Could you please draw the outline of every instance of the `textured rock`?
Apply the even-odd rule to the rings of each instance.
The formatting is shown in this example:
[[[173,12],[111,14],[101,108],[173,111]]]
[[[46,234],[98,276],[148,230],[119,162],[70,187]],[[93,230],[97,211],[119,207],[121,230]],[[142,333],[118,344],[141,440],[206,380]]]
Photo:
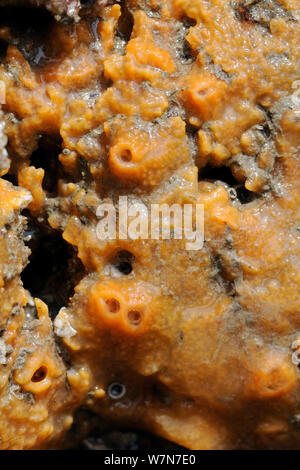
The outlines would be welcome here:
[[[82,407],[117,427],[141,428],[190,449],[267,448],[299,448],[299,386],[298,353],[300,329],[300,269],[299,60],[299,0],[249,2],[165,0],[130,0],[123,2],[96,2],[83,6],[77,19],[79,4],[46,2],[56,19],[37,10],[25,16],[21,25],[0,9],[0,39],[4,45],[0,67],[0,78],[6,86],[6,102],[3,107],[11,168],[3,149],[7,141],[2,136],[1,222],[0,359],[0,447],[4,449],[60,447],[78,409]],[[118,236],[110,241],[99,235],[99,204],[111,203],[116,210],[118,222],[123,215],[118,208],[119,197],[127,196],[131,209],[159,204],[204,205],[205,244],[201,250],[187,251],[186,240],[144,240]],[[64,21],[66,13],[75,21]]]

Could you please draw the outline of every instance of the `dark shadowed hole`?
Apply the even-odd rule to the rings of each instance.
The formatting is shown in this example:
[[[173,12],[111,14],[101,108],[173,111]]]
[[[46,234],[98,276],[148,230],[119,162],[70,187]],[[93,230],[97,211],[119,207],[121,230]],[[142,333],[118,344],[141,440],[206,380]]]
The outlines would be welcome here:
[[[183,64],[192,63],[195,59],[197,54],[194,53],[189,43],[186,38],[189,32],[190,28],[196,25],[196,21],[192,19],[185,16],[181,19],[184,33],[184,37],[183,40],[179,41],[178,47],[179,45],[178,51],[180,55],[180,59]]]
[[[114,259],[113,260],[112,264],[123,274],[128,275],[132,272],[133,268],[133,263],[135,258],[133,254],[125,250],[121,250],[123,251],[118,252]]]
[[[208,181],[215,182],[219,181],[225,183],[230,186],[229,193],[231,198],[234,199],[235,197],[243,204],[249,203],[256,199],[260,197],[260,194],[252,192],[246,189],[244,185],[240,184],[234,177],[229,167],[225,166],[219,167],[215,167],[207,166],[200,169],[199,172],[199,181],[204,180]]]
[[[201,180],[216,181],[221,181],[229,185],[230,186],[234,186],[238,183],[232,174],[232,173],[229,167],[225,166],[219,167],[214,167],[208,166],[199,170],[199,179]]]
[[[131,35],[134,23],[132,15],[128,9],[127,2],[123,0],[121,2],[121,14],[118,21],[117,26],[117,33],[119,37],[127,42],[130,40]]]
[[[236,189],[237,197],[242,204],[245,204],[251,202],[256,199],[260,197],[261,196],[257,193],[250,191],[245,188],[245,186],[241,185],[242,186],[237,186]]]
[[[8,173],[6,175],[2,176],[2,180],[3,179],[11,183],[15,186],[17,186],[18,185],[16,176]]]
[[[94,428],[90,435],[87,437],[79,448],[83,450],[126,450],[153,453],[153,449],[159,449],[164,453],[168,452],[173,453],[177,450],[178,454],[183,453],[186,449],[164,439],[141,430],[133,429],[114,429],[103,432],[101,428]]]
[[[263,127],[262,131],[265,137],[268,138],[271,136],[272,130],[270,127],[270,126],[267,122]]]
[[[36,168],[40,168],[44,169],[45,173],[42,185],[44,189],[50,193],[56,194],[57,189],[58,179],[62,171],[62,167],[58,159],[58,156],[61,151],[61,139],[59,138],[45,135],[39,140],[39,144],[38,149],[33,152],[30,159],[31,161],[31,165]]]
[[[82,156],[79,156],[79,168],[80,180],[89,181],[91,180],[91,175],[88,163]]]
[[[152,387],[152,391],[153,397],[154,399],[158,399],[161,403],[165,405],[169,405],[172,403],[172,399],[168,392],[168,391],[165,387],[158,383],[154,383]]]
[[[21,275],[24,287],[29,290],[32,296],[40,298],[48,305],[50,316],[54,318],[62,306],[66,305],[69,299],[74,293],[74,287],[79,281],[82,276],[84,271],[83,267],[74,250],[68,243],[64,241],[60,233],[53,230],[47,229],[38,224],[28,216],[29,222],[27,230],[24,233],[24,241],[28,245],[32,252],[29,258],[29,263],[26,267]]]
[[[117,313],[120,309],[120,305],[119,301],[113,298],[105,300],[110,312],[113,313]]]
[[[46,9],[42,9],[20,6],[16,6],[12,7],[0,7],[0,27],[5,26],[10,28],[12,39],[9,40],[9,43],[17,46],[27,60],[34,66],[40,65],[48,60],[47,55],[44,50],[45,38],[50,26],[54,21],[52,15]]]
[[[97,18],[93,19],[90,24],[91,28],[95,41],[97,41],[99,40],[98,29],[98,25],[100,20],[98,16]]]
[[[180,56],[182,63],[192,63],[195,59],[195,55],[192,50],[187,40],[185,39],[184,39],[182,47],[181,55]]]
[[[200,128],[196,126],[188,122],[187,121],[186,128],[186,134],[190,136],[195,137],[197,136],[197,133],[199,129]]]
[[[187,28],[194,27],[197,23],[195,19],[189,17],[184,15],[185,16],[182,16],[181,20],[185,28]]]
[[[45,379],[45,378],[47,374],[47,368],[45,366],[41,366],[40,368],[35,371],[31,379],[31,381],[37,383],[35,382],[40,382]]]
[[[121,384],[122,383],[112,382],[108,387],[107,391],[110,398],[115,400],[120,399],[124,396],[126,392],[126,388],[125,385]]]
[[[30,31],[36,34],[40,33],[42,35],[45,30],[45,27],[49,26],[50,23],[53,23],[53,19],[51,13],[44,9],[40,9],[32,7],[20,6],[9,6],[1,7],[0,5],[0,26],[6,26],[11,28],[13,33],[16,32],[22,34]]]
[[[127,275],[131,273],[132,269],[132,266],[130,262],[125,261],[121,261],[118,267],[118,268],[122,273]]]
[[[128,149],[124,149],[120,155],[121,160],[125,162],[130,162],[132,159],[132,154],[130,150]]]
[[[8,44],[7,42],[1,39],[0,40],[0,60],[5,58],[7,52]],[[1,14],[1,9],[0,12]]]
[[[153,449],[159,449],[172,452],[176,451],[182,452],[186,450],[176,444],[142,430],[133,427],[129,427],[127,422],[120,423],[116,424],[110,419],[101,418],[82,405],[75,411],[73,424],[67,432],[67,442],[72,443],[73,450],[81,450],[85,451],[94,450],[126,450],[146,452],[153,452]],[[85,423],[89,424],[88,428]]]
[[[128,319],[131,324],[135,326],[137,326],[141,323],[142,317],[141,313],[138,311],[134,310],[130,310],[128,313]]]

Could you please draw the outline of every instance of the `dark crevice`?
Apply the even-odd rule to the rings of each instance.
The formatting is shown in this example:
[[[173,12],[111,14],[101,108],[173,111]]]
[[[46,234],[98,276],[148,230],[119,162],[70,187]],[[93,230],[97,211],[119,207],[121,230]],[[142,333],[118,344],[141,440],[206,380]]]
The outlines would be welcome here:
[[[265,122],[263,125],[263,129],[262,131],[266,138],[274,137],[276,133],[275,131],[275,127],[273,121],[273,115],[270,109],[260,104],[257,104],[258,108],[265,114]]]
[[[239,186],[237,186],[236,189],[237,197],[242,204],[250,203],[251,202],[260,197],[261,196],[257,193],[247,190],[245,186],[241,185]]]
[[[29,258],[29,263],[26,267],[21,275],[24,287],[29,290],[32,296],[40,298],[48,305],[51,318],[54,318],[62,306],[66,305],[69,299],[74,293],[74,287],[83,275],[84,269],[73,248],[68,243],[64,241],[60,233],[38,223],[25,211],[29,225],[23,235],[25,243],[28,245],[32,252]]]
[[[99,17],[97,17],[91,21],[90,27],[93,34],[94,40],[97,41],[99,40],[98,29],[98,25],[100,20]]]
[[[117,35],[127,43],[130,39],[132,32],[134,23],[133,16],[130,12],[127,5],[127,2],[123,0],[122,2],[121,0],[121,14],[117,24]]]
[[[3,60],[5,57],[7,52],[8,44],[7,42],[2,39],[0,39],[0,60]],[[1,10],[0,12],[1,14]]]
[[[195,61],[197,54],[194,53],[187,40],[186,37],[188,34],[190,27],[196,26],[196,21],[192,19],[187,17],[181,18],[181,23],[179,23],[178,39],[176,42],[177,46],[176,47],[176,53],[178,57],[182,64],[190,64]]]
[[[272,133],[272,129],[269,123],[268,122],[263,125],[262,132],[265,138],[268,139],[271,137]]]
[[[198,133],[199,127],[193,125],[188,122],[190,121],[186,121],[186,135],[190,153],[192,159],[195,161],[197,160],[198,152]]]
[[[193,137],[197,138],[197,134],[199,129],[199,127],[192,124],[188,122],[186,124],[186,133],[189,137]]]
[[[80,175],[79,176],[80,180],[85,180],[83,181],[89,182],[93,179],[92,178],[89,167],[88,163],[83,156],[79,156],[79,171]]]
[[[23,54],[26,60],[33,66],[38,66],[49,61],[46,51],[47,47],[45,39],[50,27],[54,21],[52,16],[47,10],[29,7],[19,6],[18,8],[14,7],[0,7],[0,28],[4,26],[9,28],[9,33],[8,44],[15,45]],[[1,49],[4,48],[0,46],[0,58],[1,56]]]
[[[75,450],[87,451],[92,450],[139,450],[143,451],[155,448],[164,448],[164,440],[142,431],[138,431],[127,429],[122,430],[117,428],[111,421],[101,418],[86,407],[82,406],[75,412],[74,421],[67,433],[66,442],[67,446]],[[169,447],[178,448],[175,444],[168,443]]]
[[[184,39],[182,44],[182,48],[181,52],[180,57],[182,63],[190,63],[194,61],[196,57],[196,56],[193,52],[187,40],[185,39]]]
[[[10,182],[11,183],[15,186],[19,185],[18,184],[16,176],[12,174],[8,173],[1,177],[1,178],[5,180]]]
[[[42,187],[51,194],[56,194],[57,190],[58,179],[63,169],[58,159],[58,156],[61,151],[61,140],[62,139],[46,135],[41,137],[39,141],[39,145],[37,150],[33,152],[30,159],[31,161],[31,165],[37,168],[42,168],[45,172],[42,184]]]
[[[108,79],[103,76],[103,89],[106,90],[106,89],[111,87],[113,86],[113,82],[112,80],[108,78]]]
[[[250,191],[242,184],[235,179],[231,171],[230,167],[225,166],[219,167],[213,167],[209,165],[199,170],[199,180],[203,180],[213,182],[220,182],[224,183],[230,187],[229,190],[230,197],[233,199],[237,198],[241,204],[246,204],[251,202],[260,197],[260,194]]]
[[[182,22],[184,27],[188,29],[191,27],[197,26],[195,25],[197,24],[196,20],[187,16],[182,16],[181,18],[181,22]]]
[[[118,426],[109,420],[101,419],[89,410],[81,406],[75,414],[74,422],[68,432],[67,441],[77,449],[84,450],[111,450],[151,452],[154,449],[160,449],[168,451],[181,451],[184,449],[176,444],[154,435],[146,431],[138,430],[125,426]],[[85,434],[85,439],[82,441],[82,434]]]
[[[216,253],[213,257],[213,263],[217,272],[214,277],[217,283],[225,290],[226,294],[234,298],[236,294],[235,281],[240,275],[240,266],[235,260],[235,252],[233,248],[226,248],[220,253]]]
[[[0,6],[0,26],[6,26],[12,28],[13,31],[20,34],[24,34],[30,31],[35,34],[42,34],[44,30],[49,24],[53,22],[53,19],[51,15],[47,10],[31,7],[19,6],[16,10],[16,7],[11,7],[7,6],[3,7]]]
[[[221,181],[229,185],[229,186],[233,186],[237,185],[237,182],[232,173],[229,167],[225,166],[219,167],[206,166],[199,171],[199,177],[201,180],[216,181]]]

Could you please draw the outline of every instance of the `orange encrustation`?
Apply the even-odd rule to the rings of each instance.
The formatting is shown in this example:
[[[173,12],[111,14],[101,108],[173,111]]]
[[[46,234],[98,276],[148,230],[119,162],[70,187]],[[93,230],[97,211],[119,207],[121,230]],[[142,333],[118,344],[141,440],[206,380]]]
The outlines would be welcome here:
[[[300,335],[300,201],[299,0],[207,0],[133,0],[85,3],[60,1],[38,2],[31,0],[24,9],[23,27],[14,23],[9,12],[22,8],[13,1],[0,8],[0,81],[5,92],[0,119],[0,449],[39,449],[67,447],[77,409],[87,409],[115,427],[138,427],[190,449],[300,449],[299,369],[293,355]],[[99,239],[97,208],[102,203],[114,204],[119,222],[118,199],[125,195],[132,206],[157,204],[204,205],[204,247],[199,251],[187,251],[185,240],[130,239]],[[122,391],[118,397],[111,393],[111,385],[117,383]]]

